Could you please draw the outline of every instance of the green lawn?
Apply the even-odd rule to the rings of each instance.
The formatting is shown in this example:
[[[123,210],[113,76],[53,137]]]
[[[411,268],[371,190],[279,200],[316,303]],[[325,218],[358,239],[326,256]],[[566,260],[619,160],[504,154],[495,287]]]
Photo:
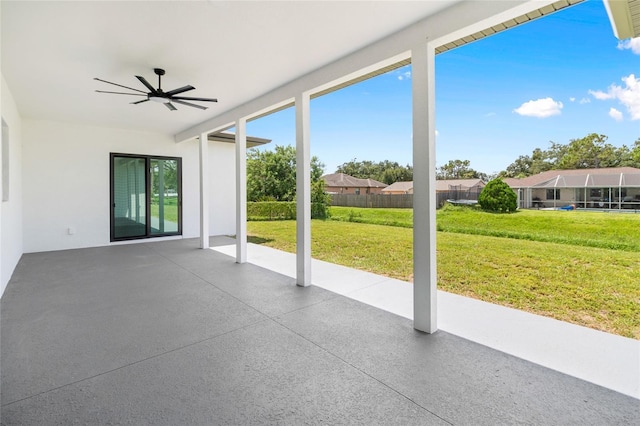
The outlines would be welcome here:
[[[178,205],[165,205],[164,210],[164,220],[173,222],[178,223]],[[153,217],[159,218],[159,205],[157,204],[151,203],[150,208],[152,218]]]
[[[392,226],[409,227],[413,227],[413,209],[389,208],[358,208],[334,206],[330,208],[331,220],[349,222],[375,224]]]
[[[506,238],[450,232],[439,232],[437,238],[438,286],[443,290],[539,314],[636,339],[640,337],[640,257],[636,251],[608,249],[563,243],[542,242],[519,238]],[[408,281],[412,281],[412,228],[346,222],[313,220],[312,225],[312,254],[314,258]],[[249,240],[290,252],[295,252],[295,221],[276,221],[272,222],[248,222]],[[518,215],[526,222],[539,220],[538,215],[567,213],[542,211]],[[615,237],[606,232],[597,232],[603,242]],[[614,216],[596,212],[607,219]],[[546,235],[541,229],[538,235]]]
[[[573,211],[552,211],[522,210],[512,214],[493,214],[466,207],[448,206],[437,212],[437,227],[439,231],[511,238],[593,247],[640,252],[640,214]]]
[[[494,214],[481,211],[476,208],[448,206],[437,211],[437,227],[438,231],[490,236],[594,247],[640,252],[640,214],[573,211],[550,211],[522,210],[512,214]],[[399,209],[331,207],[331,220],[405,227],[413,227],[413,209]]]

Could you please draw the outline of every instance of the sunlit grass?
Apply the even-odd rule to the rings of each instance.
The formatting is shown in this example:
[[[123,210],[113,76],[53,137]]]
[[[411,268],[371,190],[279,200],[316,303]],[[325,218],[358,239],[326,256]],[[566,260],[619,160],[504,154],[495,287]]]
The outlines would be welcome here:
[[[439,231],[490,236],[574,245],[640,252],[640,214],[573,211],[548,211],[522,210],[512,214],[496,214],[484,212],[473,208],[448,206],[437,213],[437,226]]]
[[[467,296],[638,339],[640,335],[640,261],[638,253],[626,251],[497,237],[439,232],[437,237],[438,284],[440,289]],[[412,281],[413,264],[412,229],[359,223],[313,220],[312,225],[312,254],[314,258],[407,281]],[[251,240],[288,252],[295,252],[295,221],[248,222],[248,232]]]

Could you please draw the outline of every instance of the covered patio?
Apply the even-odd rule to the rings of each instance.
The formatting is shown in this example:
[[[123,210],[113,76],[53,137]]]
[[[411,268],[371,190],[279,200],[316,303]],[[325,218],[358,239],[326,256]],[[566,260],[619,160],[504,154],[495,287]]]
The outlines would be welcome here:
[[[232,257],[210,250],[200,250],[197,238],[173,241],[29,254],[23,256],[2,300],[3,400],[3,425],[134,424],[172,425],[181,424],[432,424],[632,424],[640,418],[638,400],[470,341],[444,331],[429,335],[415,331],[410,320],[315,286],[304,288],[294,285],[296,280],[249,263],[237,264]],[[213,238],[210,245],[228,244],[229,240]]]
[[[484,2],[449,0],[435,2],[263,2],[205,1],[183,2],[0,2],[2,57],[1,115],[2,121],[0,236],[1,240],[2,424],[273,424],[286,423],[439,424],[556,423],[629,424],[640,418],[637,400],[439,330],[436,274],[435,177],[435,55],[568,7],[581,0],[517,0]],[[414,202],[414,283],[410,290],[410,320],[315,286],[312,270],[310,215],[310,99],[412,63]],[[247,263],[246,218],[246,172],[247,122],[288,107],[295,107],[297,187],[297,243],[293,278]],[[150,242],[120,241],[109,233],[115,210],[112,157],[134,157],[139,165],[139,197],[132,203],[145,227],[137,237],[152,237],[149,215],[141,214],[154,195],[147,176],[149,163],[162,158],[179,165],[171,198],[177,200],[177,227]],[[158,66],[168,69],[164,88],[197,87],[196,96],[216,96],[220,102],[206,111],[181,105],[174,111],[152,102],[130,105],[130,99],[96,92],[100,78],[129,85]],[[615,33],[621,38],[640,34],[637,18],[628,12],[638,1],[606,1]],[[231,257],[207,249],[222,235],[236,235]],[[233,144],[211,136],[233,128]],[[350,277],[337,274],[334,284],[350,285]]]

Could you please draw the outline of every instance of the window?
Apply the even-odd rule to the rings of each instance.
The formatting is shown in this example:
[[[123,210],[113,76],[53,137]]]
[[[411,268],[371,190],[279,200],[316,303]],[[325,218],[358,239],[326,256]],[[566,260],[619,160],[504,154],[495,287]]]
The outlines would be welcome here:
[[[10,179],[10,174],[9,163],[10,159],[9,146],[9,129],[3,118],[2,118],[2,131],[1,135],[2,141],[2,150],[1,154],[2,156],[2,202],[9,201]]]
[[[546,194],[546,199],[549,200],[559,200],[560,198],[560,190],[556,189],[547,189]]]
[[[360,195],[360,188],[356,188],[355,190],[355,194],[358,195]]]
[[[132,155],[126,154],[111,154],[111,241],[134,239],[173,235],[180,235],[182,231],[181,159],[168,157]]]

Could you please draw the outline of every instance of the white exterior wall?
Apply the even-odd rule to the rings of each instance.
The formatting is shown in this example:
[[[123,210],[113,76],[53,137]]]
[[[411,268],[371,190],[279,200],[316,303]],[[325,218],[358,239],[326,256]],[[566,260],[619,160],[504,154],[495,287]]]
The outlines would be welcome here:
[[[1,273],[0,292],[1,296],[23,252],[22,217],[23,210],[22,187],[22,121],[13,98],[5,81],[2,76],[1,99],[1,105],[0,110],[2,118],[8,127],[9,135],[9,165],[10,177],[9,200],[0,204],[0,237],[1,241],[0,252],[0,269]]]
[[[235,167],[235,144],[224,142],[215,142],[209,141],[209,175],[210,181],[209,190],[210,210],[209,208],[210,223],[209,227],[211,235],[235,235],[236,205],[235,182],[236,184]]]
[[[182,157],[183,194],[183,238],[196,238],[199,234],[198,150],[197,141],[177,145],[170,135],[47,121],[25,120],[23,124],[24,200],[24,252],[34,252],[110,245],[109,156],[110,152]],[[216,192],[212,198],[212,235],[233,234],[235,223],[234,197],[229,203],[227,191],[233,192],[233,145],[218,147],[223,144],[210,142],[214,164],[211,175],[213,191],[225,186],[221,196]],[[68,234],[68,227],[73,227],[76,232],[72,235]]]

